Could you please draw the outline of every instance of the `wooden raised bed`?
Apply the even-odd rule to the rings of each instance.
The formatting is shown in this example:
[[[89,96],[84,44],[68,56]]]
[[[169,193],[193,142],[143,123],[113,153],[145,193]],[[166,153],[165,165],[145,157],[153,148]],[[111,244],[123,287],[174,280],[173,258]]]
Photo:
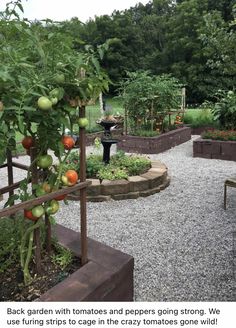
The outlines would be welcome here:
[[[182,127],[177,129],[160,135],[155,137],[140,137],[136,136],[124,135],[117,144],[117,148],[126,152],[137,153],[153,154],[157,154],[183,143],[191,139],[191,128],[187,127]]]
[[[133,278],[134,260],[131,256],[121,252],[103,244],[88,238],[88,263],[87,263],[67,278],[52,288],[38,299],[38,301],[133,301]],[[72,230],[59,225],[55,227],[56,234],[60,243],[71,250],[75,255],[80,256],[81,254],[80,243],[80,234]]]
[[[211,159],[219,159],[223,160],[236,161],[236,141],[224,141],[207,139],[197,138],[193,143],[193,157],[199,157]]]

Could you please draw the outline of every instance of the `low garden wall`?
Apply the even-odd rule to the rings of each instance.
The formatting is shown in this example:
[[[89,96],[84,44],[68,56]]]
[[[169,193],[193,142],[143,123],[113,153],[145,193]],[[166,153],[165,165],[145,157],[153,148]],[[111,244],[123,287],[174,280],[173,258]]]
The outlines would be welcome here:
[[[65,301],[63,302],[72,301],[133,301],[133,281],[134,259],[129,255],[94,240],[88,238],[88,263],[83,266],[72,274],[67,278],[49,290],[36,301]],[[56,225],[55,230],[59,243],[65,247],[70,249],[75,255],[80,256],[80,233],[71,230],[60,225]]]
[[[216,129],[214,127],[206,126],[204,127],[199,127],[193,128],[192,126],[191,130],[191,134],[194,135],[200,135],[204,132],[208,130],[212,130]]]
[[[126,152],[137,153],[153,154],[157,154],[167,150],[171,148],[187,141],[191,139],[191,128],[187,127],[183,127],[160,135],[155,137],[140,137],[136,136],[124,135],[117,144],[117,148]]]
[[[211,159],[220,159],[225,160],[236,161],[236,141],[224,141],[207,139],[197,138],[193,143],[193,157],[199,157]]]
[[[87,200],[90,201],[97,202],[113,200],[131,199],[135,199],[139,197],[146,197],[159,192],[167,187],[170,183],[170,179],[167,173],[167,168],[164,164],[159,161],[152,161],[152,165],[150,169],[145,173],[137,176],[128,177],[128,180],[123,179],[121,180],[116,180],[112,181],[110,180],[88,179],[88,181],[91,181],[91,185],[87,189]],[[69,195],[67,199],[74,200],[80,200],[80,192],[75,192]]]

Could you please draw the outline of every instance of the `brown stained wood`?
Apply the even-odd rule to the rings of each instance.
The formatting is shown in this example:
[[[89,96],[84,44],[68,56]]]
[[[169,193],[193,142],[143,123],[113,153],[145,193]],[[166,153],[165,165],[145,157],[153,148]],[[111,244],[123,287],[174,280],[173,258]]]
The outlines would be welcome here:
[[[41,229],[38,228],[34,229],[34,241],[35,249],[34,251],[35,255],[35,259],[36,271],[39,275],[40,274],[42,273],[41,256],[41,247],[40,234],[40,230]],[[31,180],[32,188],[33,190],[33,185],[38,183],[38,172],[36,159],[37,157],[37,150],[35,147],[31,147],[30,150],[31,167],[30,165],[31,173]]]
[[[133,301],[133,279],[134,259],[129,255],[98,242],[88,238],[88,262],[67,278],[44,294],[39,299],[39,301],[112,301]],[[54,228],[60,244],[71,250],[74,254],[79,255],[81,254],[81,246],[80,239],[81,235],[77,232],[59,225],[56,225]]]
[[[28,171],[29,167],[28,165],[20,164],[22,163],[12,162],[12,166],[14,167]]]
[[[83,266],[87,261],[87,224],[86,203],[86,188],[85,188],[80,191],[80,215],[81,237],[81,260]],[[85,128],[80,128],[79,133],[80,156],[80,182],[82,182],[86,181],[86,137]],[[86,107],[82,106],[79,113],[79,117],[85,117],[85,108]]]
[[[46,231],[46,249],[49,254],[51,253],[51,243],[52,245],[51,240],[52,234],[51,229],[51,225],[49,217],[46,213],[45,215],[45,219]]]
[[[21,181],[15,183],[9,186],[4,187],[0,189],[0,194],[4,194],[12,190],[17,189],[20,185],[21,182],[25,180],[21,180]]]
[[[7,163],[8,179],[8,185],[13,185],[14,181],[13,177],[13,173],[12,156],[11,152],[8,148],[7,151]],[[9,197],[13,195],[14,193],[13,189],[10,189],[9,192]]]
[[[58,196],[65,195],[69,194],[81,189],[85,188],[91,184],[90,180],[85,182],[77,184],[74,186],[70,187],[66,187],[57,191],[35,198],[36,199],[26,201],[15,205],[9,208],[6,208],[0,211],[0,218],[2,217],[6,217],[16,213],[19,211],[30,208],[34,206],[38,205],[55,198]]]

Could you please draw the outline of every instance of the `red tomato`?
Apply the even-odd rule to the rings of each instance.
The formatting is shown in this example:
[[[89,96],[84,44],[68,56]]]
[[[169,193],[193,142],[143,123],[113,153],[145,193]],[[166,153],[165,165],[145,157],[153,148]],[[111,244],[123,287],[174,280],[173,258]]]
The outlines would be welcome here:
[[[26,218],[33,221],[37,221],[39,219],[37,217],[33,216],[32,211],[33,210],[26,210],[25,208],[24,213],[25,218]]]
[[[31,136],[27,136],[23,138],[22,142],[21,142],[23,147],[28,150],[29,149],[34,145],[34,140]]]
[[[73,148],[75,144],[75,143],[74,139],[70,136],[63,136],[62,138],[62,142],[64,146],[65,149],[68,150]]]
[[[79,177],[78,176],[77,172],[74,170],[68,170],[67,172],[66,170],[65,176],[68,180],[68,185],[71,186],[77,183]]]

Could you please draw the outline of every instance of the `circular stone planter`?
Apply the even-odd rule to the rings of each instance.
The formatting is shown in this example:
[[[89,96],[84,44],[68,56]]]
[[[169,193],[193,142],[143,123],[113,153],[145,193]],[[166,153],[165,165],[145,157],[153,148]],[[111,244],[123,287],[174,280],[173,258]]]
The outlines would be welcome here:
[[[134,199],[141,197],[146,197],[159,192],[167,187],[170,183],[170,179],[167,173],[167,168],[164,164],[159,161],[151,161],[151,168],[145,173],[140,175],[128,177],[128,181],[124,179],[111,181],[112,180],[102,180],[101,183],[99,179],[88,179],[88,181],[91,181],[91,185],[87,189],[87,200],[97,202],[113,200]],[[79,200],[80,196],[80,192],[76,192],[69,195],[67,199],[74,200]]]

